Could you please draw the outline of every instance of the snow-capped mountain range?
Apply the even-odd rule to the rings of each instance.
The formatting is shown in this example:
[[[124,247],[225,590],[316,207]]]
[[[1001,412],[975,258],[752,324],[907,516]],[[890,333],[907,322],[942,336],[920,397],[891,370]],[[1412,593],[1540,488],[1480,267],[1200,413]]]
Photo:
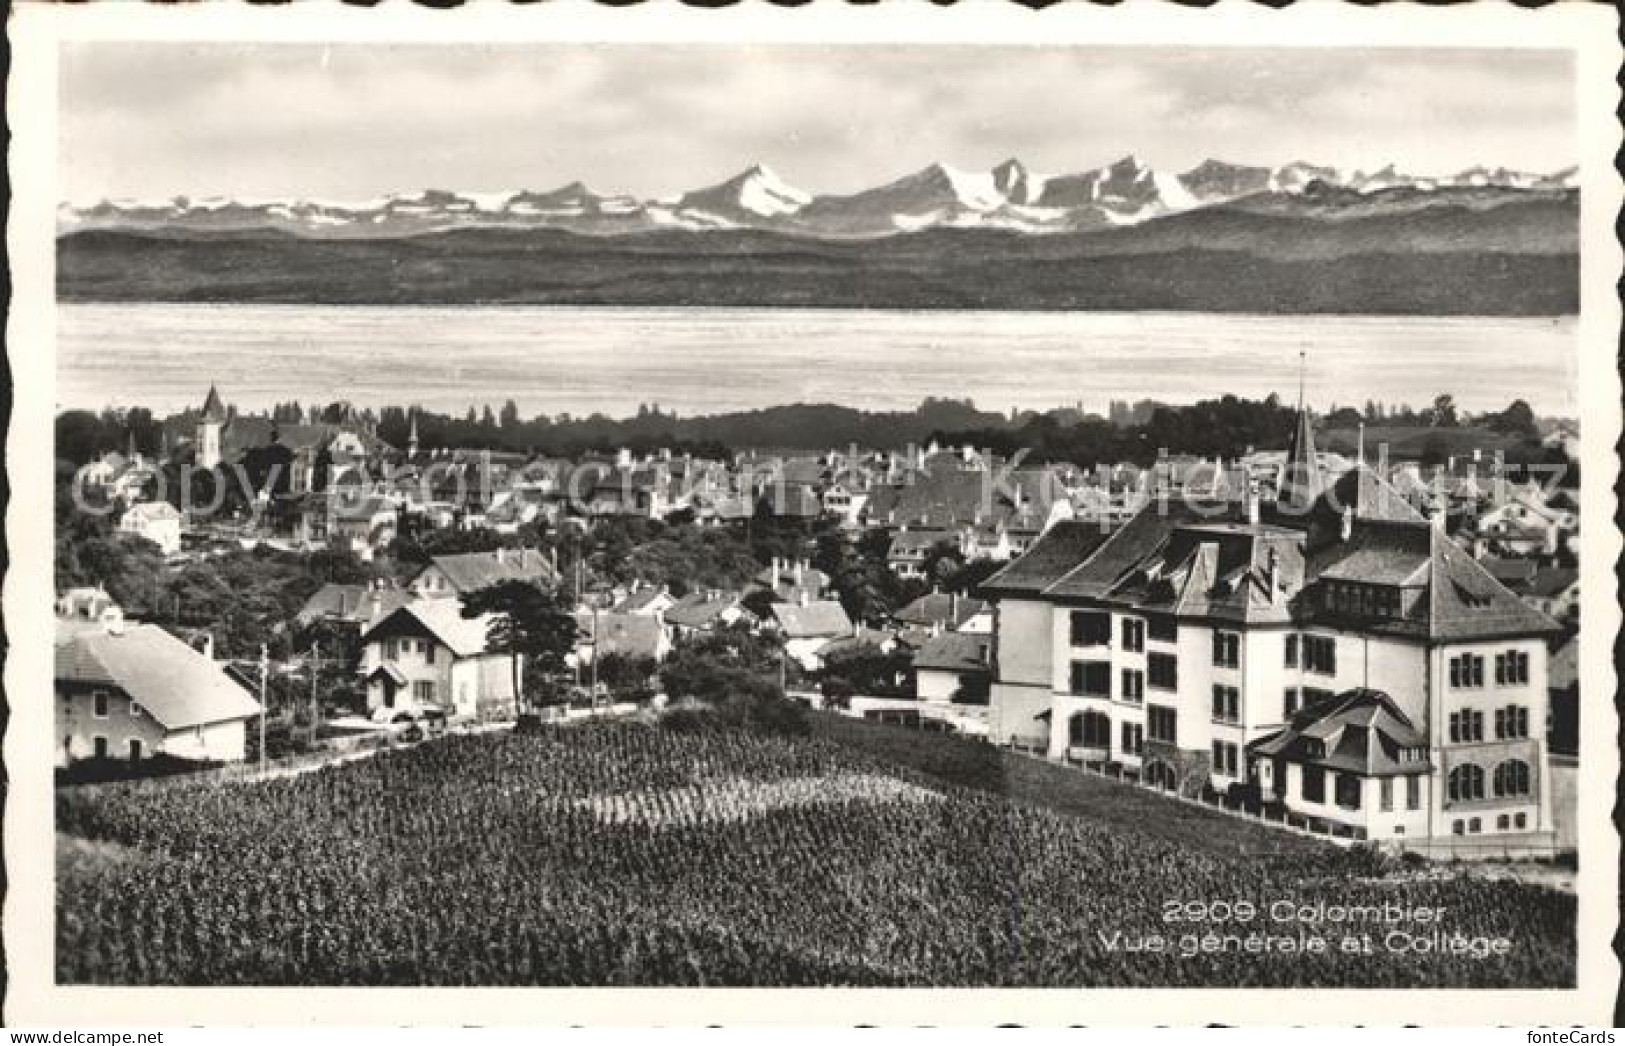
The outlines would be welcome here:
[[[302,200],[175,199],[152,201],[114,200],[80,208],[64,205],[58,215],[61,234],[90,229],[213,231],[273,230],[313,238],[387,237],[471,227],[554,228],[589,234],[617,234],[659,229],[764,229],[827,238],[875,237],[936,227],[978,227],[1042,233],[1111,228],[1263,194],[1316,197],[1481,193],[1485,191],[1561,191],[1576,187],[1575,168],[1544,174],[1476,167],[1446,176],[1421,176],[1399,172],[1391,165],[1367,173],[1297,162],[1278,167],[1248,166],[1209,160],[1180,174],[1156,170],[1129,156],[1114,163],[1078,173],[1044,176],[1012,158],[987,171],[965,171],[937,163],[887,184],[846,195],[814,195],[796,188],[761,164],[718,184],[657,200],[597,194],[578,182],[554,190],[481,193],[434,190],[357,202]]]

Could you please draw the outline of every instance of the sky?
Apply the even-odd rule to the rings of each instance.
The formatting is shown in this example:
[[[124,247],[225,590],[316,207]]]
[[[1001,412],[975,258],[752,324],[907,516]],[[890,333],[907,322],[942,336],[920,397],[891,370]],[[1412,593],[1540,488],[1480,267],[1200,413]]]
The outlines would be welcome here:
[[[60,86],[61,173],[65,200],[223,196],[362,200],[391,192],[547,190],[579,179],[596,191],[657,198],[722,181],[758,161],[809,193],[843,193],[880,184],[935,162],[977,170],[1016,156],[1039,174],[1086,170],[1130,154],[1160,169],[1182,171],[1210,157],[1269,166],[1297,160],[1371,170],[1391,162],[1413,173],[1446,173],[1479,164],[1547,172],[1577,163],[1574,69],[1568,53],[1536,50],[1210,49],[1048,47],[632,45],[391,46],[74,43],[63,49]]]

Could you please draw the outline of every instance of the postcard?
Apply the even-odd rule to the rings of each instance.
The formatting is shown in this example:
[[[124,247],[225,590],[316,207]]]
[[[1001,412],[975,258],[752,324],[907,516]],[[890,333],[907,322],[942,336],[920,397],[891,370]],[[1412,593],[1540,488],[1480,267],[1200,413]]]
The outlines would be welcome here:
[[[1609,1024],[1618,918],[1615,445],[1620,436],[1617,26],[1607,5],[1047,7],[994,4],[621,9],[563,2],[539,6],[22,4],[12,15],[9,357],[16,391],[8,441],[5,1018],[26,1026],[396,1025]]]

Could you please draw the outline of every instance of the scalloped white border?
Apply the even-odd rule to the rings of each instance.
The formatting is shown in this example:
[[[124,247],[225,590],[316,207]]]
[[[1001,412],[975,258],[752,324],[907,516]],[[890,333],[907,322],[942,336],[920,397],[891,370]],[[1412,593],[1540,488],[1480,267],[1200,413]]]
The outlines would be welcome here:
[[[1609,1025],[1619,969],[1609,944],[1618,922],[1618,845],[1611,818],[1619,760],[1612,646],[1621,619],[1613,569],[1622,545],[1614,518],[1621,413],[1618,369],[1620,245],[1612,227],[1623,197],[1613,158],[1620,143],[1616,12],[1603,4],[1559,4],[1534,11],[1489,2],[1443,8],[1304,3],[1278,12],[1229,0],[1205,11],[1154,2],[1111,8],[1063,4],[1037,12],[1006,3],[967,1],[952,9],[897,3],[861,9],[824,2],[788,10],[750,2],[716,12],[659,4],[617,10],[578,0],[525,7],[488,3],[447,11],[395,4],[372,10],[324,4],[260,9],[237,4],[154,6],[119,2],[67,7],[28,2],[14,5],[9,29],[14,55],[7,102],[13,136],[9,160],[14,195],[8,233],[14,296],[7,336],[16,393],[6,460],[13,492],[7,518],[12,567],[3,585],[10,649],[4,680],[13,711],[4,751],[11,782],[3,831],[10,887],[4,908],[6,957],[11,979],[4,1014],[12,1026],[368,1025],[385,1019],[392,1025],[957,1025],[1310,1024]],[[1576,93],[1582,141],[1582,312],[1578,327],[1583,471],[1581,688],[1586,697],[1582,742],[1579,988],[1569,991],[614,989],[66,989],[52,984],[54,882],[49,715],[52,586],[51,455],[54,390],[54,230],[56,197],[56,43],[68,40],[438,42],[762,42],[1154,45],[1546,47],[1572,50],[1578,55]]]

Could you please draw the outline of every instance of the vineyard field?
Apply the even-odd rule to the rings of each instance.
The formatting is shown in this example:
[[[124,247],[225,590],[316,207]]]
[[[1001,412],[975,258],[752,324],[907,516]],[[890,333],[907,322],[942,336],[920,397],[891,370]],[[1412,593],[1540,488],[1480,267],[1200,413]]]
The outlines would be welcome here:
[[[978,745],[910,749],[901,735],[820,724],[810,738],[678,731],[627,721],[555,728],[536,733],[453,736],[310,773],[257,782],[169,779],[58,790],[57,978],[60,983],[199,985],[448,985],[1565,987],[1574,984],[1574,897],[1537,886],[1398,869],[1371,854],[1292,840],[1270,851],[1244,832],[1227,848],[1211,824],[1197,845],[1152,822],[1167,802],[1147,794],[1127,817],[1107,809],[1120,787],[1105,781],[1077,791]],[[1212,900],[1443,907],[1447,914],[1429,931],[1511,941],[1507,954],[1184,954],[1176,942],[1193,928],[1164,923],[1168,903]],[[1346,928],[1260,921],[1198,928],[1229,934],[1346,933]],[[1162,933],[1175,945],[1167,950],[1126,950],[1121,944]]]

